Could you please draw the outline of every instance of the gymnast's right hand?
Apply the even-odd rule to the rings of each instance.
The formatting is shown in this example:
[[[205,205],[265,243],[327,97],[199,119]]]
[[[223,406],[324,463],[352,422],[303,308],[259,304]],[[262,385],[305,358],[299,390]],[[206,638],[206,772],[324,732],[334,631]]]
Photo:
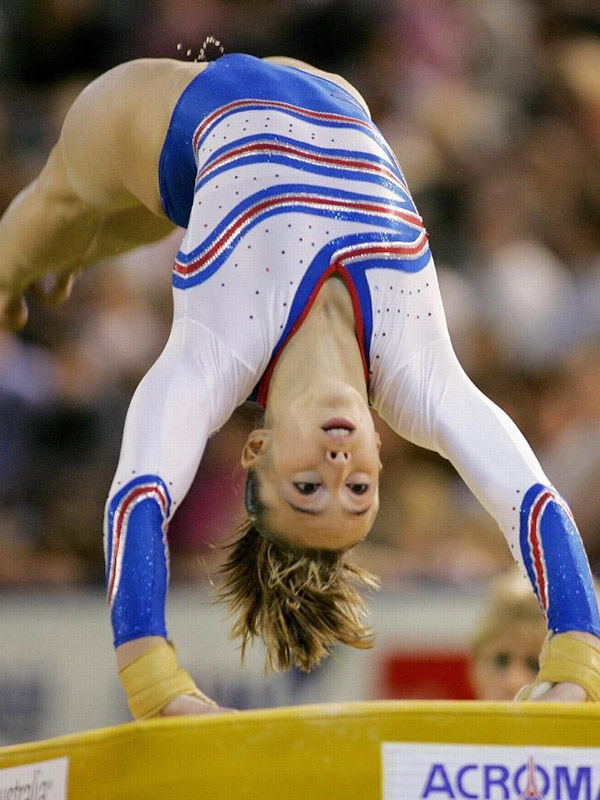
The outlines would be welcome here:
[[[172,716],[217,713],[233,710],[221,708],[212,700],[200,691],[188,673],[180,666],[173,644],[162,637],[156,636],[148,636],[122,644],[117,649],[117,659],[119,667],[119,677],[127,695],[129,708],[136,719],[141,719],[160,716]]]

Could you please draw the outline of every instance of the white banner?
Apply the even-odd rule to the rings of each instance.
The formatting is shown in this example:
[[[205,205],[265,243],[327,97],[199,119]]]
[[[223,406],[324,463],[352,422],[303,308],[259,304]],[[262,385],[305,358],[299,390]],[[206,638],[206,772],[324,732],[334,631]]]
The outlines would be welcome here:
[[[600,800],[600,748],[584,748],[529,746],[448,745],[429,743],[401,743],[387,742],[382,745],[383,785],[383,800],[526,800]]]
[[[263,651],[260,646],[251,649],[242,668],[237,643],[230,640],[231,623],[222,607],[213,605],[204,590],[178,590],[171,591],[168,604],[168,630],[175,642],[182,665],[193,675],[201,689],[222,705],[243,709],[315,703],[376,699],[387,695],[382,686],[382,663],[392,653],[464,647],[479,611],[477,596],[471,593],[408,593],[396,596],[380,594],[373,597],[371,623],[377,631],[377,647],[366,651],[340,646],[324,663],[322,668],[307,674],[296,671],[265,677]],[[3,598],[0,631],[0,746],[115,724],[131,719],[118,678],[106,601],[103,592],[70,592],[45,596],[41,593],[13,595]]]
[[[58,758],[0,770],[0,800],[67,800],[68,758]]]

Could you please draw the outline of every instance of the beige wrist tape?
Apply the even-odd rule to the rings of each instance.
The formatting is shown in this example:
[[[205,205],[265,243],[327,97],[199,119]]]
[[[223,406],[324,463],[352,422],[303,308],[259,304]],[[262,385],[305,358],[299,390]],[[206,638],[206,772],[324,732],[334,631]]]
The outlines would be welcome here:
[[[215,707],[215,703],[198,690],[190,675],[180,667],[173,644],[165,641],[157,644],[129,663],[119,671],[119,676],[128,698],[128,705],[134,717],[139,719],[157,716],[161,710],[170,700],[179,695],[192,695]]]
[[[522,688],[515,699],[520,700],[525,700],[529,699],[534,688],[545,682],[549,683],[570,682],[580,685],[587,692],[589,701],[600,701],[600,650],[588,643],[572,636],[568,633],[548,635],[544,644],[540,658],[540,670],[535,682]]]

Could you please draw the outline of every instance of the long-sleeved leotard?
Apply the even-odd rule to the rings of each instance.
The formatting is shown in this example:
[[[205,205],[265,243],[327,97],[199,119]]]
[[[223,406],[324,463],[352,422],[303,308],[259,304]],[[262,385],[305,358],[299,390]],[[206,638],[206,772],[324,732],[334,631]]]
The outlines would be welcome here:
[[[335,274],[344,281],[354,305],[355,323],[372,405],[399,435],[447,457],[500,526],[515,557],[529,577],[552,631],[579,630],[600,634],[598,610],[586,557],[567,505],[552,488],[527,443],[511,420],[472,384],[457,361],[449,339],[427,235],[394,156],[358,101],[334,83],[293,68],[272,65],[247,56],[231,55],[214,62],[189,85],[175,109],[161,158],[160,183],[166,214],[187,230],[173,270],[174,323],[167,347],[136,390],[128,413],[120,461],[107,505],[106,539],[108,593],[116,645],[144,635],[166,635],[164,609],[168,578],[167,523],[190,487],[208,438],[250,394],[264,404],[276,359],[304,318],[324,281]]]

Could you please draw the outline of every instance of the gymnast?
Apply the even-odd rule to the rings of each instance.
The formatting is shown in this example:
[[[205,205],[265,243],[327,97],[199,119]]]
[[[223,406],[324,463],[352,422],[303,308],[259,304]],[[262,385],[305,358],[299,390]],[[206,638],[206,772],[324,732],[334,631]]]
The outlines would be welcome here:
[[[264,408],[264,426],[249,433],[240,458],[247,473],[245,500],[247,516],[223,568],[221,593],[236,616],[234,631],[244,646],[257,635],[265,641],[268,664],[275,669],[316,667],[337,641],[360,648],[373,645],[359,588],[375,585],[377,579],[352,564],[346,552],[367,536],[378,509],[379,442],[369,405],[401,436],[449,459],[478,499],[497,521],[522,572],[529,578],[548,624],[539,675],[517,698],[574,701],[600,699],[600,620],[589,567],[573,517],[513,422],[470,382],[451,347],[426,232],[396,159],[372,121],[364,100],[345,80],[295,60],[231,54],[207,64],[148,58],[120,65],[90,83],[69,109],[58,141],[39,176],[17,196],[0,221],[0,313],[4,327],[21,328],[27,320],[26,291],[58,301],[68,296],[77,269],[160,238],[179,226],[186,229],[173,269],[174,320],[165,349],[135,391],[126,419],[120,458],[106,507],[105,540],[108,598],[120,676],[134,717],[221,712],[180,666],[164,622],[168,569],[167,527],[191,484],[209,436],[250,396]]]

